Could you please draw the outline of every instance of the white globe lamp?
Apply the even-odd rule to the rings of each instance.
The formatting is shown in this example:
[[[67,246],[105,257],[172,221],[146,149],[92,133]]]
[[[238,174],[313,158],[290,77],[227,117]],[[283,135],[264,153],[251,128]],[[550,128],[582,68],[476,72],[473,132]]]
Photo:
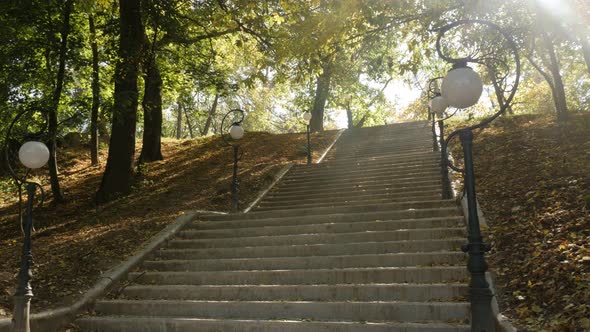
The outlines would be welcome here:
[[[448,103],[446,99],[442,96],[435,96],[431,101],[431,108],[434,113],[440,118],[442,118],[445,110],[447,109],[448,105]]]
[[[230,127],[229,132],[229,133],[232,138],[232,139],[237,140],[241,139],[244,135],[244,129],[238,124],[234,124]]]
[[[22,164],[26,167],[30,169],[35,169],[43,167],[48,162],[50,154],[49,150],[45,144],[41,142],[35,141],[30,141],[25,143],[20,147],[19,152],[19,159]]]
[[[309,112],[305,112],[303,115],[303,119],[304,119],[306,123],[309,123],[312,117],[312,114]]]
[[[483,83],[479,74],[478,74],[469,67],[464,66],[452,69],[443,80],[441,89],[442,91],[442,95],[447,101],[449,106],[461,109],[470,107],[476,104],[481,96],[483,91]]]

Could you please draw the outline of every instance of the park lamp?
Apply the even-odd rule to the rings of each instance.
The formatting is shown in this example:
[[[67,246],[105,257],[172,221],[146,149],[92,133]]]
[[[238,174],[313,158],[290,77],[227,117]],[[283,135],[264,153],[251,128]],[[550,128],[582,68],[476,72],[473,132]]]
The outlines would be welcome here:
[[[509,95],[500,102],[500,109],[493,115],[476,124],[455,130],[446,138],[441,150],[444,156],[447,152],[447,146],[454,137],[459,137],[463,148],[464,169],[457,168],[443,158],[443,178],[448,177],[444,174],[449,167],[463,174],[464,197],[466,198],[467,213],[468,244],[460,248],[469,255],[467,268],[471,276],[469,284],[469,295],[471,316],[470,323],[470,331],[496,331],[495,315],[492,306],[493,294],[486,279],[487,266],[484,254],[490,250],[490,246],[484,242],[480,227],[475,186],[475,175],[473,159],[473,131],[485,127],[504,113],[512,102],[516,94],[520,79],[521,67],[519,49],[511,34],[495,23],[483,20],[460,20],[437,29],[438,33],[436,44],[436,51],[443,60],[453,64],[453,68],[444,79],[442,85],[442,95],[448,102],[450,106],[460,109],[473,106],[477,103],[483,92],[483,83],[481,77],[466,63],[477,63],[495,70],[492,64],[499,63],[506,64],[508,60],[514,63],[515,72]],[[502,47],[508,51],[486,50],[480,49],[466,58],[455,58],[444,53],[441,42],[446,33],[456,28],[469,25],[481,25],[501,35],[506,40]],[[506,76],[493,77],[494,83],[500,85],[508,83],[509,72]],[[443,186],[443,196],[446,191]],[[449,180],[443,180],[443,184]],[[510,67],[505,70],[510,71]]]
[[[42,167],[47,164],[50,155],[48,147],[44,143],[37,141],[30,141],[23,144],[19,150],[18,154],[20,162],[26,167],[30,169],[37,169]]]
[[[232,139],[235,140],[240,140],[244,135],[244,130],[242,126],[238,123],[233,123],[229,130],[229,133]]]
[[[447,108],[449,106],[447,101],[445,97],[439,95],[435,97],[430,101],[431,110],[436,114],[438,118],[443,118],[444,114],[444,112]]]
[[[302,116],[304,120],[307,123],[305,124],[309,124],[311,119],[312,119],[312,114],[308,111],[307,111],[302,115],[304,116]]]
[[[471,107],[478,102],[483,92],[483,83],[479,74],[477,73],[464,62],[459,62],[451,69],[443,80],[442,85],[442,97],[444,97],[450,106],[460,109]]]

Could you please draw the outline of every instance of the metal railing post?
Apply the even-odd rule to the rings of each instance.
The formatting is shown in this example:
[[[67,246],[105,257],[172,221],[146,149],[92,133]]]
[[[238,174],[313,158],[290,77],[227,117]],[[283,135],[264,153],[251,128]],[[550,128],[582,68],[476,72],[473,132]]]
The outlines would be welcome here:
[[[237,212],[239,211],[239,205],[238,188],[239,184],[238,179],[238,162],[239,158],[238,154],[239,146],[234,144],[233,149],[233,157],[234,161],[233,166],[232,189],[231,187],[232,201],[232,212],[236,213]]]
[[[33,262],[32,251],[31,235],[33,228],[33,207],[36,188],[36,184],[32,183],[26,183],[27,198],[26,215],[25,224],[23,229],[24,233],[24,238],[20,270],[17,277],[18,282],[14,296],[15,301],[14,308],[13,322],[11,332],[30,332],[30,327],[29,317],[30,313],[30,304],[33,294],[31,282],[32,276],[32,266]]]
[[[475,186],[475,180],[472,149],[473,145],[473,134],[470,128],[459,132],[464,154],[464,182],[468,208],[468,244],[462,247],[462,250],[469,254],[468,269],[471,274],[471,280],[469,286],[469,296],[471,304],[472,318],[472,332],[490,332],[495,331],[495,326],[491,303],[493,296],[485,276],[486,272],[488,268],[484,256],[486,252],[490,250],[490,246],[484,243],[480,229],[480,224],[477,209]]]

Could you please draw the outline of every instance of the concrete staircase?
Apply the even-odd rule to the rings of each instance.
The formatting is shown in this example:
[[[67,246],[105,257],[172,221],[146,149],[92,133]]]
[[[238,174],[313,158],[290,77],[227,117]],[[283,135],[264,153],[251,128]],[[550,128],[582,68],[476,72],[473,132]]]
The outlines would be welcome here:
[[[130,284],[118,297],[97,301],[94,315],[80,318],[75,322],[85,331],[468,331],[469,305],[466,301],[468,273],[465,266],[466,258],[459,248],[466,241],[463,217],[455,202],[442,200],[438,156],[431,151],[432,143],[429,129],[425,121],[347,131],[320,165],[294,167],[251,213],[236,215],[213,215],[194,220],[139,270],[129,274]]]

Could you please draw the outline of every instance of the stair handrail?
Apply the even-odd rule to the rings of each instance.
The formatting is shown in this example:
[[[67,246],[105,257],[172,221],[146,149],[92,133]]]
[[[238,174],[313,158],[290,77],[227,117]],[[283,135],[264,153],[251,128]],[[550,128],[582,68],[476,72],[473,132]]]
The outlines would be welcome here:
[[[508,97],[503,100],[499,100],[500,108],[496,113],[480,122],[454,131],[444,140],[444,144],[441,148],[446,155],[448,145],[453,138],[459,137],[462,144],[464,156],[464,169],[452,168],[464,174],[464,194],[467,198],[468,212],[468,244],[462,246],[462,250],[469,254],[468,267],[471,277],[469,288],[469,295],[471,306],[471,331],[482,332],[496,331],[491,302],[494,295],[491,290],[485,276],[488,268],[485,259],[485,253],[490,251],[491,247],[483,241],[477,209],[477,204],[475,188],[475,178],[473,160],[473,130],[480,129],[489,124],[504,113],[511,105],[516,93],[520,81],[521,71],[520,57],[517,46],[510,34],[497,24],[483,20],[460,20],[432,30],[438,33],[436,48],[438,55],[447,62],[453,64],[453,68],[464,67],[469,63],[473,63],[484,66],[491,72],[490,79],[494,83],[505,87],[504,94],[509,92]],[[467,25],[481,25],[500,34],[505,42],[499,47],[506,51],[500,52],[496,49],[477,48],[475,52],[465,57],[453,57],[444,53],[441,46],[442,39],[450,30]],[[509,73],[503,76],[499,75],[498,65],[502,65],[506,71],[510,71],[508,54],[513,57],[515,74],[513,79]],[[504,59],[498,57],[504,55]]]

